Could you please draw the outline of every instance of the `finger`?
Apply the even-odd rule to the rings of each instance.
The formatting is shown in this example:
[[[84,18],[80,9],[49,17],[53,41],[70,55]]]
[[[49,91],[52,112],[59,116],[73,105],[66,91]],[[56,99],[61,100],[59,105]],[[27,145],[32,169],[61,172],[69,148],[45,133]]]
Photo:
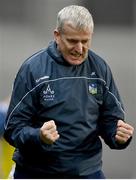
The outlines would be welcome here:
[[[52,133],[52,137],[56,138],[54,139],[57,140],[60,136],[58,133],[58,131],[54,131],[56,132]]]
[[[128,138],[119,136],[120,135],[116,135],[115,138],[118,143],[122,144],[127,142]]]
[[[119,127],[118,129],[117,127],[117,132],[122,132],[120,133],[126,134],[132,136],[133,132],[132,134],[132,131],[127,129],[123,127]]]
[[[120,127],[124,127],[124,128],[129,130],[133,130],[134,128],[130,125],[121,120],[119,120],[117,126]]]
[[[58,130],[57,132],[55,128],[52,128],[48,130],[44,129],[41,129],[41,132],[43,136],[48,138],[49,136],[53,136],[54,134],[58,134]]]
[[[59,137],[59,135],[57,131],[56,131],[52,134],[48,134],[46,137],[50,143],[52,143],[56,141]]]
[[[49,130],[53,128],[57,129],[56,128],[56,126],[54,121],[52,119],[51,121],[45,122],[43,126],[45,128],[43,129]]]
[[[123,131],[117,131],[116,135],[120,136],[120,137],[129,139],[131,136],[130,134],[122,132]]]
[[[45,135],[47,136],[42,136],[43,143],[44,142],[47,144],[52,144],[59,138],[59,134],[56,132],[52,134],[49,133]]]
[[[51,134],[57,131],[56,129],[56,125],[55,127],[53,127],[47,130],[49,134],[50,133]]]
[[[118,126],[117,131],[121,131],[121,132],[129,135],[132,136],[134,131],[134,128],[128,129],[123,127],[119,127]]]

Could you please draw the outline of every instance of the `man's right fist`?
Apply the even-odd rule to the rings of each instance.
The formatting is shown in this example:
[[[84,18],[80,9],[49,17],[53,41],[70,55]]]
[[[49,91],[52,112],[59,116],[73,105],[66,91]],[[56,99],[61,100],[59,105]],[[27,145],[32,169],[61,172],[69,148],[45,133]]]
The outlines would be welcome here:
[[[44,123],[42,127],[40,129],[40,137],[43,142],[47,144],[52,144],[59,138],[59,134],[58,133],[57,128],[54,121],[52,120],[49,121]]]

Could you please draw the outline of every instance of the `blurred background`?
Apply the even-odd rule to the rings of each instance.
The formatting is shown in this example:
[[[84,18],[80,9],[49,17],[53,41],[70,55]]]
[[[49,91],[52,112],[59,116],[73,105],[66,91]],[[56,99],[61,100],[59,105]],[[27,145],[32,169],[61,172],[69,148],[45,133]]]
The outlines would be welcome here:
[[[93,16],[95,24],[92,46],[91,49],[105,59],[111,68],[117,85],[124,103],[126,112],[126,120],[136,128],[136,94],[136,57],[135,53],[136,49],[136,0],[59,0],[4,0],[0,0],[0,101],[2,101],[11,94],[12,86],[15,76],[20,66],[26,58],[40,49],[48,45],[49,41],[53,39],[53,33],[56,23],[56,16],[58,11],[65,6],[73,4],[83,5],[89,9]],[[136,178],[136,153],[135,140],[136,136],[134,133],[134,137],[130,145],[127,149],[119,151],[108,149],[110,148],[103,143],[103,169],[107,178],[127,179]],[[6,178],[10,170],[12,164],[11,159],[11,155],[14,149],[1,139],[0,142],[0,178]]]

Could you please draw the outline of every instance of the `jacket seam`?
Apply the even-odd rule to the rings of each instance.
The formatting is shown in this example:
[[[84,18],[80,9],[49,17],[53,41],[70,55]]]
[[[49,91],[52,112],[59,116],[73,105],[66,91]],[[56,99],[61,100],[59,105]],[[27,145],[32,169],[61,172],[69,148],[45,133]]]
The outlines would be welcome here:
[[[107,89],[109,94],[111,94],[114,98],[117,103],[118,105],[119,103],[120,108],[124,115],[125,113],[122,107],[121,108],[121,104],[120,102],[115,95],[111,92],[109,90],[108,86],[106,85],[106,81],[100,78],[91,78],[83,76],[79,76],[81,77],[65,77],[53,79],[44,81],[38,84],[24,95],[22,98],[16,105],[11,112],[8,117],[7,122],[5,125],[5,130],[7,126],[10,118],[13,113],[16,109],[22,102],[28,94],[29,94],[33,91],[38,87],[43,84],[47,82],[51,82],[65,79],[94,79],[102,81]]]

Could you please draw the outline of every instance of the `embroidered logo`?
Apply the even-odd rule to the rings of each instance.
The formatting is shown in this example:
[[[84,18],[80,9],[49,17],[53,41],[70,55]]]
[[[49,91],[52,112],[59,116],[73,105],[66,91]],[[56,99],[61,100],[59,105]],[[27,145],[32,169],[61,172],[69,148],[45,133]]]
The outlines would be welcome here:
[[[93,72],[92,71],[91,76],[96,76],[96,74],[97,73]]]
[[[46,89],[46,90],[43,91],[43,97],[45,101],[50,101],[54,100],[55,94],[54,90],[51,90],[49,83]]]
[[[38,78],[40,79],[36,79],[36,83],[40,82],[41,80],[48,79],[50,77],[48,76],[44,76],[42,77]]]
[[[89,93],[93,95],[97,94],[97,84],[93,83],[94,84],[89,84]]]

